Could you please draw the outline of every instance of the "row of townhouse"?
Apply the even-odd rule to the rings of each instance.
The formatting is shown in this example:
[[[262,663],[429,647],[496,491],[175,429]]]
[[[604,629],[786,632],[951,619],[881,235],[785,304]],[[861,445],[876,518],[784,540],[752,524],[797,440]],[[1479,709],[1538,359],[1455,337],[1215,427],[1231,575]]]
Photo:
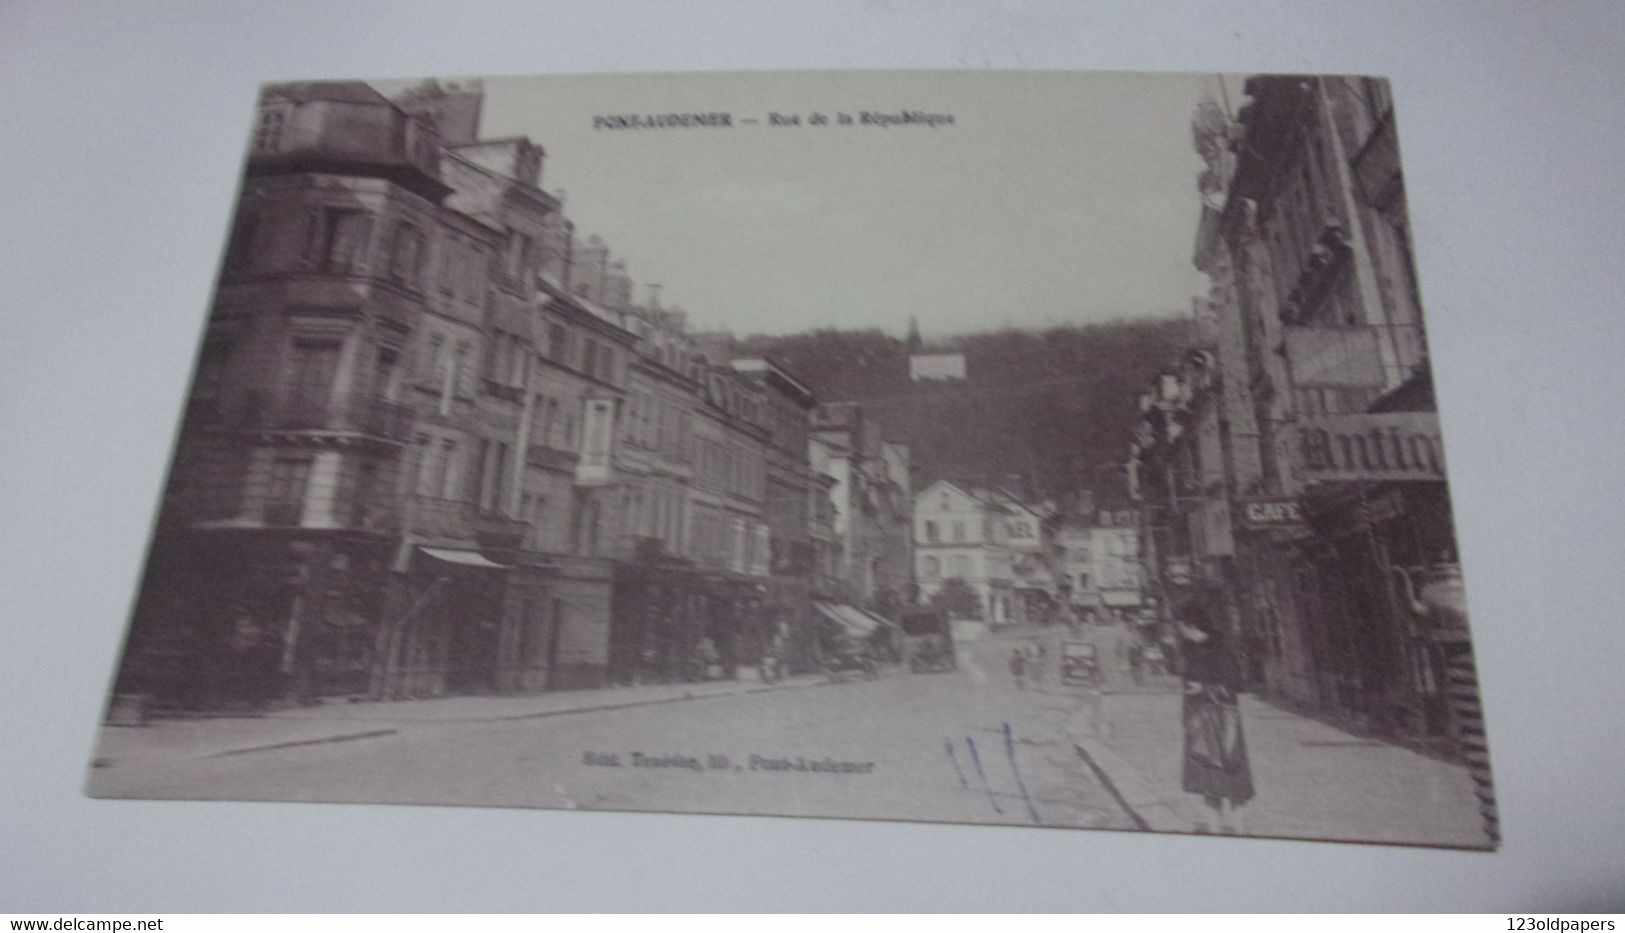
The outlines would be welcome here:
[[[809,463],[813,394],[773,361],[709,359],[685,328],[681,311],[633,304],[631,278],[598,238],[578,239],[558,197],[541,188],[543,149],[526,138],[480,139],[481,87],[426,83],[390,99],[359,81],[271,85],[263,93],[233,229],[199,357],[119,677],[118,690],[190,707],[243,698],[395,697],[582,687],[682,676],[707,640],[729,669],[751,662],[778,643],[797,667],[815,663],[818,621],[809,604],[821,568],[814,542],[837,547],[831,477],[818,476]]]
[[[1210,293],[1195,302],[1201,340],[1140,395],[1141,418],[1128,469],[1145,518],[1142,554],[1152,590],[1175,602],[1197,593],[1218,600],[1256,690],[1364,731],[1472,756],[1481,750],[1482,733],[1449,500],[1411,253],[1391,104],[1385,81],[1360,78],[1262,75],[1246,81],[1247,102],[1235,116],[1210,99],[1199,106],[1193,121],[1195,144],[1207,165],[1198,182],[1203,204],[1194,261],[1211,279]]]

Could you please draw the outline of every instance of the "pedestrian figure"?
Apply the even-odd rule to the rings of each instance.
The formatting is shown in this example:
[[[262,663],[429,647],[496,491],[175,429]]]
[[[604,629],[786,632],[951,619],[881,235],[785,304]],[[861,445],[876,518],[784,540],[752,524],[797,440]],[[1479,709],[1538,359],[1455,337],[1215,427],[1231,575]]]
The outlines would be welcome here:
[[[1220,833],[1241,833],[1241,808],[1254,797],[1254,788],[1237,697],[1241,682],[1239,663],[1223,631],[1204,607],[1194,602],[1183,607],[1179,615],[1184,642],[1184,697],[1183,701],[1184,751],[1182,783],[1184,791],[1200,795],[1214,812]],[[1196,827],[1198,832],[1208,831],[1204,823]]]
[[[1013,649],[1009,663],[1010,670],[1015,680],[1018,690],[1025,690],[1025,680],[1027,661],[1022,649],[1018,647]]]
[[[1131,677],[1136,686],[1143,686],[1144,682],[1145,652],[1141,644],[1135,643],[1129,646],[1127,651]]]
[[[1167,654],[1161,645],[1155,642],[1144,649],[1143,658],[1149,674],[1158,675],[1168,673],[1167,660]]]

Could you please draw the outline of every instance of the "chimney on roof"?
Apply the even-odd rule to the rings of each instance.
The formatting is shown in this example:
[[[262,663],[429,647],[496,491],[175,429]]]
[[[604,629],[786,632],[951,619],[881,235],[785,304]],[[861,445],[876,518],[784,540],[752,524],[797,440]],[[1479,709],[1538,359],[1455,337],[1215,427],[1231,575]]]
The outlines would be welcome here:
[[[475,81],[462,86],[452,82],[443,86],[433,79],[426,80],[396,96],[393,103],[409,114],[428,120],[435,128],[443,143],[450,146],[470,144],[478,140],[484,96],[482,83]]]

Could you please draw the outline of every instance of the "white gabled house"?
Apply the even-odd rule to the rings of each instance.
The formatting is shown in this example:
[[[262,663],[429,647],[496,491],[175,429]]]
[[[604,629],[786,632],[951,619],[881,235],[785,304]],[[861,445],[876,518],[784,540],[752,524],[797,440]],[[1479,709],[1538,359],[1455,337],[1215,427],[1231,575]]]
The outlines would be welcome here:
[[[1028,539],[1036,536],[1034,547],[1042,547],[1042,523],[1035,514],[1021,508],[1012,509],[999,494],[967,488],[948,480],[937,480],[914,497],[914,535],[915,573],[922,601],[930,601],[951,577],[964,580],[978,596],[982,620],[994,626],[1012,624],[1023,616],[1014,602],[1015,577],[1013,563],[1018,550],[1016,546],[1031,543]]]

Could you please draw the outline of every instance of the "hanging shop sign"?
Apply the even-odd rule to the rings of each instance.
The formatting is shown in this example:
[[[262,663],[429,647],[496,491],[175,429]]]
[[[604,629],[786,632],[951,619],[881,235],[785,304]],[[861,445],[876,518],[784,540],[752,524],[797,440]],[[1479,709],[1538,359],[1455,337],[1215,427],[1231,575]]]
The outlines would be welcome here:
[[[1423,481],[1441,482],[1445,479],[1443,451],[1437,415],[1432,412],[1397,412],[1328,416],[1312,419],[1293,426],[1286,434],[1289,448],[1286,452],[1297,479],[1302,483]]]

